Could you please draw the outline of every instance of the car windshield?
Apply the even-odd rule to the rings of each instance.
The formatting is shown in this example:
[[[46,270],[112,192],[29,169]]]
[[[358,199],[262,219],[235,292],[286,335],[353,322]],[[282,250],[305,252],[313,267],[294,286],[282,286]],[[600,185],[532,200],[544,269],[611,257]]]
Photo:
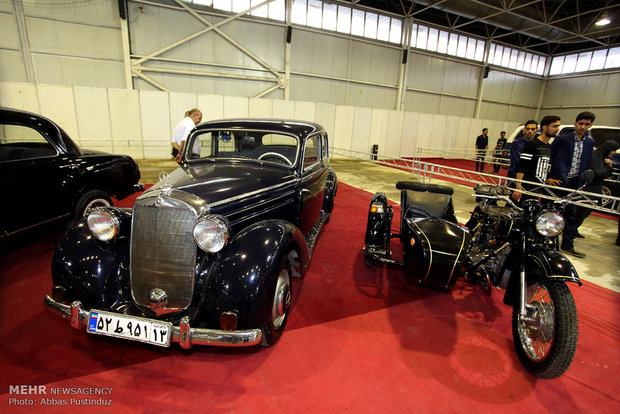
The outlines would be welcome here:
[[[299,146],[299,140],[294,136],[269,131],[247,130],[204,130],[196,131],[189,139],[187,144],[189,149],[185,156],[189,161],[205,159],[234,158],[252,159],[290,166],[295,164]]]

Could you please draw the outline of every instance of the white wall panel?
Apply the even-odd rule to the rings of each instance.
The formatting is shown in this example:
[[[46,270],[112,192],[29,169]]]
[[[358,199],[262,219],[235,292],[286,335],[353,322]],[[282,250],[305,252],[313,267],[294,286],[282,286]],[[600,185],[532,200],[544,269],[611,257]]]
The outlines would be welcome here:
[[[108,100],[110,107],[110,121],[114,153],[129,155],[136,158],[145,158],[143,146],[141,118],[140,95],[138,91],[122,89],[108,89]]]
[[[70,21],[87,25],[114,26],[118,26],[118,7],[116,2],[108,0],[96,1],[63,1],[65,2],[44,0],[40,1],[22,0],[25,15],[34,16],[52,20],[61,20]]]
[[[467,99],[448,96],[444,95],[440,97],[439,104],[439,113],[448,115],[465,116],[473,116],[475,111],[475,107],[476,101],[471,99]]]
[[[0,106],[28,111],[36,113],[40,113],[40,109],[36,85],[27,83],[0,82]]]
[[[294,119],[295,115],[295,110],[294,106],[291,101],[279,100],[273,100],[273,114],[274,118],[285,119]]]
[[[385,109],[373,108],[372,113],[370,131],[369,144],[364,153],[371,153],[373,145],[379,145],[379,152],[383,151],[386,147],[387,137],[387,130],[389,118],[389,110]]]
[[[268,99],[260,99],[254,98],[249,100],[249,118],[273,118],[273,108],[272,101]]]
[[[403,125],[403,131],[400,151],[401,157],[413,157],[416,155],[416,151],[418,138],[418,132],[421,127],[420,124],[420,114],[415,112],[405,112],[405,115]]]
[[[316,122],[323,126],[328,134],[330,147],[334,146],[335,132],[336,105],[331,104],[317,103],[315,110],[315,118]]]
[[[99,87],[112,87],[119,88],[124,87],[123,63],[119,61],[105,60],[97,60],[75,57],[59,56],[43,54],[32,54],[37,83],[60,84]]]
[[[198,94],[198,102],[197,106],[203,114],[202,121],[204,122],[212,120],[224,118],[224,97],[220,95],[216,95]]]
[[[20,41],[17,26],[14,15],[10,14],[0,13],[0,26],[2,29],[2,34],[0,37],[0,48],[6,48],[20,50]]]
[[[422,93],[408,91],[405,95],[405,102],[404,109],[407,111],[417,112],[434,113],[439,113],[441,102],[441,96],[436,94]]]
[[[351,148],[354,151],[365,153],[369,152],[371,138],[372,108],[354,107],[354,117],[352,133]]]
[[[76,115],[78,130],[81,146],[107,152],[114,152],[111,130],[108,97],[106,89],[97,88],[73,87],[75,103]]]
[[[426,113],[421,113],[419,117],[418,132],[417,143],[417,147],[426,148],[432,147],[434,148],[438,148],[438,145],[433,143],[432,139],[433,121],[434,115]]]
[[[351,106],[336,106],[335,127],[335,136],[332,142],[334,147],[346,149],[350,149],[351,147],[353,136],[353,129],[355,108]]]
[[[168,93],[164,92],[148,91],[139,91],[140,103],[140,111],[144,152],[145,158],[169,158],[171,150],[170,119],[170,114]]]
[[[445,128],[447,123],[447,116],[438,114],[433,114],[431,123],[427,125],[422,123],[424,129],[430,129],[430,138],[429,147],[440,148],[443,150],[447,150],[449,147],[449,145],[444,145],[445,132]]]
[[[311,122],[315,120],[316,116],[316,103],[312,102],[295,101],[294,104],[295,111],[294,118],[296,120],[307,121]]]
[[[25,67],[24,68],[21,52],[12,50],[0,50],[0,79],[9,79],[15,82],[27,82],[27,77]]]
[[[93,58],[114,59],[122,60],[121,32],[119,28],[101,27],[35,18],[26,18],[26,22],[30,47],[33,52],[58,53],[74,56]]]
[[[456,148],[456,144],[459,131],[459,117],[455,116],[447,116],[444,122],[442,136],[443,134],[442,147],[449,150]],[[438,129],[443,127],[441,125],[437,125]]]
[[[79,142],[79,137],[77,125],[76,113],[73,93],[73,89],[69,86],[37,85],[37,91],[39,99],[40,113],[54,121],[59,125],[68,133],[70,137]]]
[[[405,113],[401,111],[390,110],[388,116],[388,121],[386,137],[384,146],[379,148],[379,153],[391,157],[398,157],[399,155],[402,138],[403,137]]]
[[[456,136],[455,148],[473,148],[475,141],[470,144],[471,138],[470,136],[471,126],[473,119],[465,117],[459,117],[458,124],[458,133]],[[476,136],[480,134],[479,132]]]
[[[249,111],[249,99],[244,97],[226,96],[224,99],[224,118],[247,118]]]

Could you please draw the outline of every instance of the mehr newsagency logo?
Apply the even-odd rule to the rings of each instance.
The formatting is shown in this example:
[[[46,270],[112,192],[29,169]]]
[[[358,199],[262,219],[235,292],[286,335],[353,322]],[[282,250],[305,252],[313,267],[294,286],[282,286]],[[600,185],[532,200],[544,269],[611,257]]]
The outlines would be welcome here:
[[[28,385],[9,385],[9,393],[8,406],[112,406],[112,401],[111,397],[112,391],[112,387],[82,387],[35,385],[32,384]]]

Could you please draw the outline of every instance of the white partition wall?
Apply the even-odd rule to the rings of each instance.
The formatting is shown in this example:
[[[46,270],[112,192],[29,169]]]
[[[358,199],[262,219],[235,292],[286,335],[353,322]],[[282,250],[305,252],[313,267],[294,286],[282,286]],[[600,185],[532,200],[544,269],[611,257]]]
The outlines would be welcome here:
[[[0,82],[0,106],[22,109],[41,114],[58,123],[81,147],[128,155],[137,158],[169,158],[172,130],[188,109],[198,107],[203,113],[203,121],[225,118],[275,118],[317,122],[325,127],[330,137],[331,147],[369,154],[373,145],[378,145],[380,154],[393,158],[414,157],[418,148],[425,147],[446,150],[471,148],[482,127],[490,129],[490,147],[494,146],[500,130],[512,131],[519,123],[426,113],[390,110],[357,106],[326,104],[302,101],[263,99],[252,99],[243,97],[155,91],[91,88],[78,86],[36,85],[26,83]]]

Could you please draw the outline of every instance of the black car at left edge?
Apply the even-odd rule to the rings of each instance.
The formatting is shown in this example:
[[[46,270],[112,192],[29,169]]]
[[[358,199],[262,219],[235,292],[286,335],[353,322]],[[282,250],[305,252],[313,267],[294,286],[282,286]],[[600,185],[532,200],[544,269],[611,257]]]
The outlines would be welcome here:
[[[140,173],[137,165],[130,156],[108,154],[80,149],[58,125],[45,117],[24,111],[0,107],[0,187],[5,195],[0,206],[0,240],[55,220],[82,217],[91,207],[112,205],[111,196],[119,200],[145,187],[139,182]]]
[[[53,293],[45,297],[45,305],[69,320],[72,326],[91,333],[167,347],[175,341],[185,350],[195,345],[237,346],[272,345],[280,338],[285,327],[292,301],[292,278],[304,275],[322,226],[330,218],[337,189],[337,177],[330,165],[327,133],[320,125],[308,122],[273,120],[222,120],[203,123],[192,130],[184,147],[179,168],[170,173],[160,172],[160,181],[137,198],[132,208],[105,207],[93,209],[88,216],[67,231],[59,243],[52,262]]]

